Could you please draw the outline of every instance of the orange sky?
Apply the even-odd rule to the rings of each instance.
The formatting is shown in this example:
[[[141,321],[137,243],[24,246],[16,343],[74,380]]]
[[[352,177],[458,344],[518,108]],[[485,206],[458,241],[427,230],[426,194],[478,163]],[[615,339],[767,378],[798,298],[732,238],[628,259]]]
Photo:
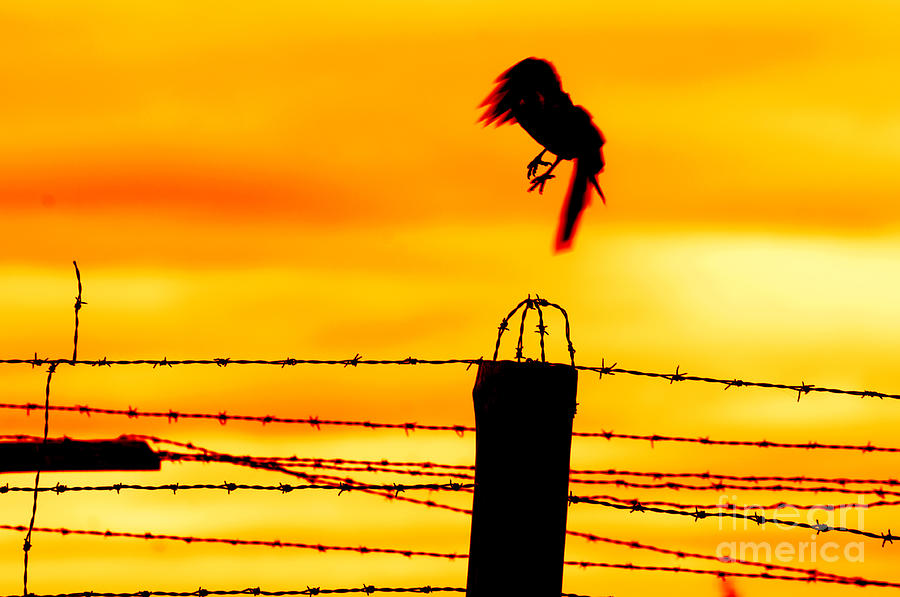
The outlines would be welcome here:
[[[900,110],[897,106],[900,10],[894,2],[631,2],[627,3],[329,2],[188,3],[156,2],[6,2],[0,10],[0,357],[69,354],[75,258],[86,281],[80,352],[85,358],[200,357],[429,358],[490,356],[499,319],[530,291],[568,308],[579,362],[708,375],[897,392],[900,305]],[[55,403],[449,424],[472,424],[473,370],[450,366],[406,368],[63,368],[53,378]],[[468,517],[364,496],[319,493],[209,495],[42,495],[36,524],[464,552],[468,546]],[[36,535],[30,587],[34,592],[260,587],[465,585],[465,562]],[[894,445],[894,403],[823,395],[795,401],[790,393],[581,375],[576,430]],[[571,164],[562,164],[542,196],[528,195],[524,167],[539,148],[519,127],[481,128],[477,108],[502,70],[529,55],[552,59],[572,100],[587,107],[606,136],[605,207],[597,201],[584,213],[573,252],[555,256],[550,249]],[[273,425],[155,422],[52,414],[50,434],[91,438],[148,432],[236,453],[473,462],[474,439],[446,433],[322,430]],[[897,467],[891,456],[655,446],[585,439],[573,443],[573,462],[584,468],[889,477]],[[715,523],[630,515],[581,504],[570,509],[569,528],[710,554],[724,540],[810,541],[806,531],[720,531]],[[682,575],[567,569],[564,589],[589,595],[720,594],[716,579]],[[282,477],[211,465],[165,465],[160,473],[47,474],[46,483],[283,482]],[[696,563],[569,539],[567,558],[702,567]],[[4,403],[41,400],[44,371],[0,366]],[[735,584],[741,595],[838,595],[855,589],[745,579]],[[0,533],[0,595],[21,591],[21,535]],[[891,579],[894,556],[875,541],[866,544],[866,563],[821,565],[835,572]],[[0,433],[41,433],[41,417],[0,410]],[[716,494],[612,490],[624,497],[716,502]],[[29,496],[3,495],[4,524],[27,524]],[[865,513],[865,529],[879,532],[898,526],[887,509]],[[561,322],[551,317],[550,357],[565,359]],[[819,496],[749,493],[737,499],[771,501]],[[3,483],[28,485],[31,475],[5,475]]]

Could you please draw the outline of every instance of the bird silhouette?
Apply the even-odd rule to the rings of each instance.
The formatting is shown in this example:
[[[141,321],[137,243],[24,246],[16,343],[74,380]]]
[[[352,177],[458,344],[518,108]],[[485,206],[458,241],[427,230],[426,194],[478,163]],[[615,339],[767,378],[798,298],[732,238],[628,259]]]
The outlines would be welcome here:
[[[566,200],[562,209],[555,245],[557,251],[571,248],[574,234],[582,212],[589,201],[589,181],[605,203],[605,198],[595,177],[605,166],[602,149],[605,140],[601,132],[594,124],[591,116],[583,107],[574,105],[568,94],[563,92],[559,77],[553,65],[548,61],[531,57],[524,59],[501,74],[496,80],[497,86],[479,107],[487,107],[480,119],[486,126],[493,123],[497,126],[517,123],[544,148],[527,166],[527,177],[530,181],[529,193],[536,189],[542,194],[546,183],[556,176],[551,173],[562,160],[574,160],[574,173],[571,178]],[[552,164],[542,159],[547,150],[557,157]],[[541,166],[550,166],[541,175],[536,174]]]

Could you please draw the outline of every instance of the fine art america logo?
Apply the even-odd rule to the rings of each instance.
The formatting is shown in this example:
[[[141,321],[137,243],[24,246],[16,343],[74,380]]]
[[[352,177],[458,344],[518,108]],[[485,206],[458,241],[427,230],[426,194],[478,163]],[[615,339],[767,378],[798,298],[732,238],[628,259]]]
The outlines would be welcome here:
[[[787,542],[753,541],[729,541],[718,543],[715,556],[725,562],[738,560],[773,563],[858,562],[864,561],[864,543],[860,541],[839,542],[830,540],[824,542],[822,535],[815,529],[851,528],[864,530],[864,513],[867,507],[862,497],[857,495],[857,503],[842,507],[829,506],[815,506],[801,510],[789,504],[780,504],[766,522],[759,507],[733,507],[735,496],[721,495],[718,502],[722,510],[743,514],[746,518],[719,518],[719,531],[762,529],[771,524],[780,530],[795,529],[798,523],[806,523],[813,529],[808,541]]]

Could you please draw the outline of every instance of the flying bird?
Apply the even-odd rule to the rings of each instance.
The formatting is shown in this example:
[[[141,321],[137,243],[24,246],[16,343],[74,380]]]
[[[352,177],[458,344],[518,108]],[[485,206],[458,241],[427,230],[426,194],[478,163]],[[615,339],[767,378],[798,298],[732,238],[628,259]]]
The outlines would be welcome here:
[[[605,140],[601,132],[594,124],[591,116],[583,107],[574,105],[568,94],[563,92],[559,77],[553,65],[548,61],[531,57],[524,59],[501,74],[496,80],[497,86],[479,107],[487,107],[480,119],[486,125],[518,124],[544,148],[527,166],[527,177],[530,181],[529,193],[537,188],[542,195],[546,183],[556,176],[551,173],[562,160],[574,160],[574,171],[562,211],[555,245],[557,251],[570,248],[581,213],[588,203],[590,191],[588,182],[594,187],[605,204],[605,198],[595,177],[605,166],[602,149]],[[557,157],[553,163],[542,161],[547,150]],[[536,174],[541,166],[550,166],[541,175]]]

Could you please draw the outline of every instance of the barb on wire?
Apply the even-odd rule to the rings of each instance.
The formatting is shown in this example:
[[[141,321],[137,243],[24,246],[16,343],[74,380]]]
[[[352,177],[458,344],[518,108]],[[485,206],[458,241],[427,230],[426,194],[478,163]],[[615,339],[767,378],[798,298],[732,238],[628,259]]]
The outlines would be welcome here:
[[[411,490],[450,491],[456,492],[474,489],[474,483],[460,483],[452,481],[440,484],[369,484],[344,480],[339,484],[330,483],[318,484],[289,484],[267,485],[224,482],[220,484],[204,484],[174,483],[154,485],[119,483],[91,486],[69,486],[58,483],[53,486],[38,487],[37,491],[42,492],[60,494],[72,492],[97,491],[116,492],[117,494],[124,490],[165,491],[204,490],[223,490],[229,493],[240,490],[275,491],[285,494],[297,490],[337,490],[341,492],[356,490],[374,490],[398,492]],[[6,485],[0,487],[0,494],[19,492],[33,492],[34,488],[13,486]]]
[[[573,504],[582,503],[593,504],[633,512],[650,512],[691,517],[697,521],[707,518],[730,518],[750,520],[758,525],[769,523],[791,527],[802,528],[816,531],[817,534],[830,531],[844,532],[876,539],[882,541],[882,547],[896,540],[900,540],[900,536],[894,534],[889,530],[885,533],[878,533],[840,526],[833,526],[823,523],[812,524],[766,517],[761,514],[750,515],[733,511],[725,512],[713,512],[697,509],[693,512],[689,512],[675,509],[646,506],[637,501],[630,505],[571,495],[568,501]]]
[[[308,549],[321,552],[336,551],[356,552],[362,554],[382,554],[401,555],[407,557],[418,556],[452,560],[468,558],[466,554],[423,551],[402,549],[359,546],[325,545],[318,543],[309,543],[274,540],[256,540],[231,538],[200,537],[163,534],[102,531],[97,530],[62,528],[33,527],[34,532],[58,534],[63,536],[70,535],[128,538],[147,540],[179,541],[186,543],[219,543],[233,545]],[[0,529],[22,532],[29,530],[24,526],[0,525]]]
[[[545,347],[545,335],[549,334],[544,323],[543,312],[539,300],[534,300],[534,307],[538,314],[539,322],[537,326],[536,333],[538,333],[540,338],[539,342],[541,351],[541,362],[546,362]]]

